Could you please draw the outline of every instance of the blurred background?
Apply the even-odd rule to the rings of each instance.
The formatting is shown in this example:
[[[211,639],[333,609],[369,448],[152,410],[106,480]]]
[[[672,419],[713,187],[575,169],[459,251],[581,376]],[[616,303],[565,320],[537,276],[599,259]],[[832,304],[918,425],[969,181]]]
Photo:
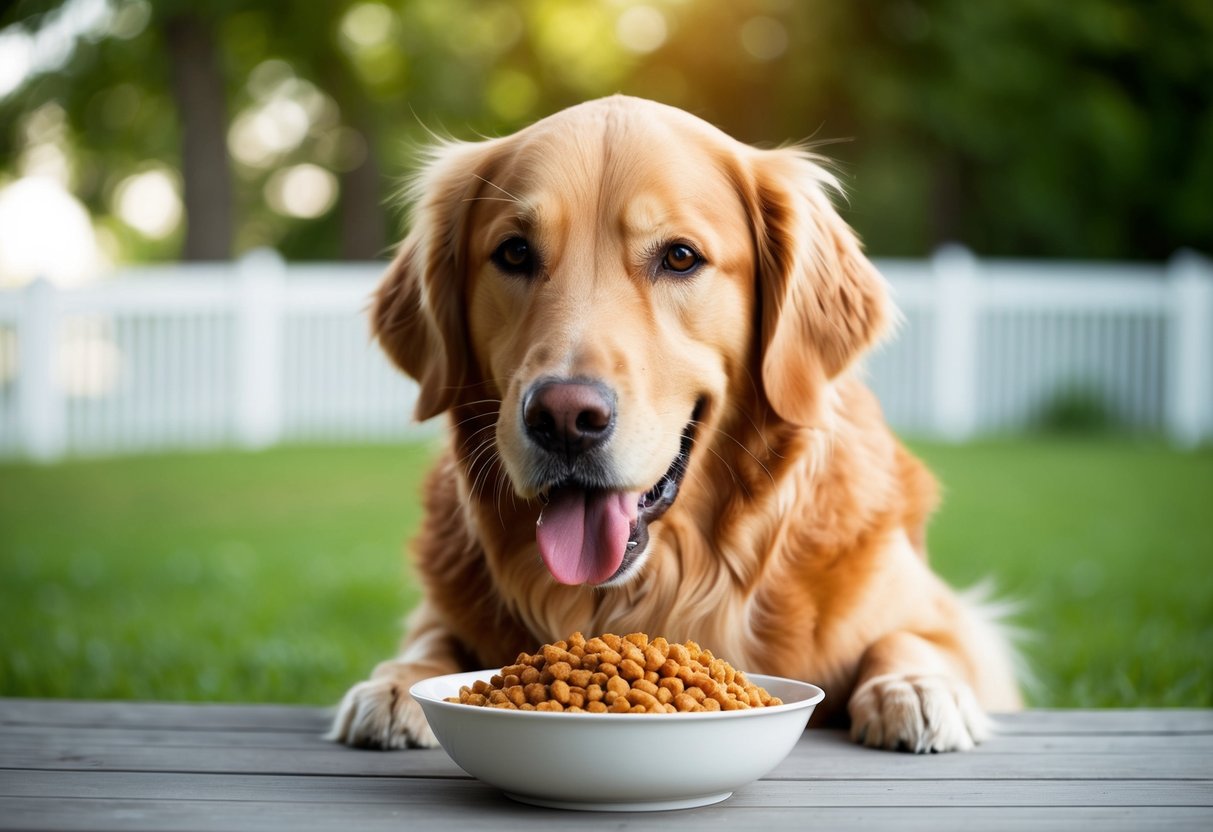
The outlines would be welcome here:
[[[411,0],[404,2],[188,0],[20,0],[7,4],[0,41],[0,162],[5,182],[3,279],[10,284],[29,277],[42,212],[61,207],[57,262],[37,263],[66,279],[85,279],[102,265],[154,259],[224,259],[268,245],[292,259],[375,259],[399,231],[389,199],[410,163],[409,147],[432,130],[467,137],[504,133],[569,104],[623,90],[687,108],[746,142],[818,141],[840,164],[851,193],[849,219],[879,256],[924,256],[942,241],[959,240],[986,256],[1163,260],[1183,246],[1210,247],[1209,185],[1213,178],[1212,8],[1204,0],[968,3],[963,0],[733,0],[533,0]]]
[[[0,695],[329,702],[395,648],[401,617],[418,595],[401,549],[417,523],[420,482],[442,427],[409,424],[413,385],[391,370],[368,339],[364,306],[405,218],[397,196],[421,145],[437,134],[469,139],[507,133],[569,104],[621,91],[688,109],[744,141],[769,146],[807,139],[833,160],[849,194],[841,209],[891,283],[906,325],[866,366],[891,422],[940,475],[946,501],[931,530],[931,554],[940,572],[962,586],[986,579],[1014,605],[1032,675],[1030,701],[1043,706],[1213,705],[1213,264],[1213,3],[1025,0],[483,0],[245,0],[16,0],[0,11],[0,610]]]

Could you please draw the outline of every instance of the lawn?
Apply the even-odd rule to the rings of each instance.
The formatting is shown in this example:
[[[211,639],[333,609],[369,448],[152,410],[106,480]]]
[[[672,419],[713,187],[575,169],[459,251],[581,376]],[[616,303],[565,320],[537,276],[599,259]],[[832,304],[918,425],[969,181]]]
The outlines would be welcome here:
[[[0,695],[25,696],[330,703],[395,647],[403,613],[418,597],[402,555],[403,543],[417,523],[420,479],[431,450],[418,444],[374,447],[282,448],[265,452],[156,456],[38,466],[0,465]],[[930,546],[937,569],[960,586],[991,578],[1001,594],[1021,605],[1016,622],[1029,632],[1022,646],[1036,677],[1029,699],[1040,706],[1213,706],[1213,449],[1184,454],[1159,445],[1114,439],[1024,439],[955,446],[914,444],[946,485],[945,503],[931,528]]]

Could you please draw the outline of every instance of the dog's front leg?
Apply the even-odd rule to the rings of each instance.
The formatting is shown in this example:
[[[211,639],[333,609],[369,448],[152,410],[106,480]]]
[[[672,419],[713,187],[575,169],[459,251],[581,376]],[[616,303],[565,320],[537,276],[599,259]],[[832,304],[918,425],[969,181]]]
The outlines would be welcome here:
[[[420,707],[409,695],[408,690],[415,683],[427,678],[461,671],[458,642],[449,632],[432,607],[424,600],[410,620],[401,656],[378,664],[368,680],[358,683],[347,692],[339,706],[327,738],[353,746],[384,749],[412,747],[435,747],[437,743]]]
[[[848,703],[852,738],[870,747],[906,750],[919,753],[970,749],[989,735],[990,720],[979,704],[971,686],[965,679],[965,658],[944,644],[909,632],[896,632],[881,638],[864,652],[855,689]]]

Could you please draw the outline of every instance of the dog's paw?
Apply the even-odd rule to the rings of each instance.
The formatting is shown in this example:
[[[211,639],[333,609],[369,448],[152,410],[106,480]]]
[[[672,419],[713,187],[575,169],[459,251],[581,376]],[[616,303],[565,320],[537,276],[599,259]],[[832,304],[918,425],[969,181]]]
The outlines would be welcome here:
[[[885,675],[866,680],[853,694],[848,705],[852,739],[869,747],[905,750],[918,753],[970,750],[990,735],[991,721],[978,704],[968,684],[943,675]]]
[[[354,686],[347,692],[339,706],[327,739],[362,748],[397,749],[409,747],[431,748],[439,745],[420,707],[408,694],[409,681],[403,673],[373,677]]]

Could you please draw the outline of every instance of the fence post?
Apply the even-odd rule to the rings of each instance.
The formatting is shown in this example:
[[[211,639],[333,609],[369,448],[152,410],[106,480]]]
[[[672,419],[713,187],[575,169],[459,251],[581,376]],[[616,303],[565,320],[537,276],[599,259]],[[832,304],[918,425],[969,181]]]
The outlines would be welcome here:
[[[44,278],[37,278],[24,289],[23,306],[18,328],[18,388],[21,435],[27,455],[36,461],[49,462],[62,457],[66,449],[66,421],[65,402],[58,372],[59,338],[59,306],[56,287]]]
[[[977,427],[976,398],[977,323],[979,311],[978,259],[966,248],[957,244],[946,244],[936,251],[930,261],[935,280],[935,323],[936,327],[934,389],[934,429],[943,439],[955,442],[964,441],[972,436]]]
[[[1191,448],[1213,434],[1213,264],[1190,250],[1180,249],[1167,264],[1167,275],[1171,301],[1167,355],[1166,390],[1166,427],[1171,440],[1182,447]]]
[[[257,249],[244,256],[237,264],[237,280],[235,291],[237,330],[236,359],[238,378],[235,433],[241,445],[252,449],[268,447],[279,439],[281,427],[282,350],[281,345],[285,273],[285,263],[278,253],[269,249]]]

